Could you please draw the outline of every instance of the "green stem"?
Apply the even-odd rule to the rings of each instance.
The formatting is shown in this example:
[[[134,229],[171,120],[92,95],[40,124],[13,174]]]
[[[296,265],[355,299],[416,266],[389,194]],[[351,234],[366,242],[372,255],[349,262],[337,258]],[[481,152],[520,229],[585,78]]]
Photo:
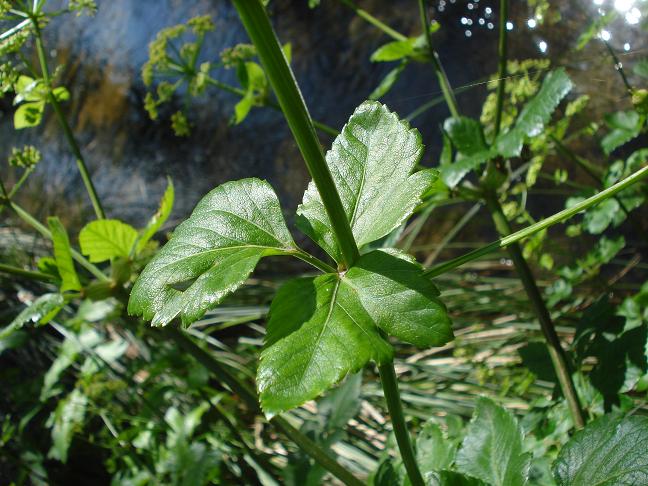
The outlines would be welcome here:
[[[32,22],[35,35],[36,45],[43,80],[48,92],[48,100],[52,106],[70,148],[74,154],[79,171],[87,192],[93,206],[96,215],[99,220],[105,218],[105,214],[81,152],[71,129],[62,111],[61,107],[52,90],[51,80],[47,64],[45,50],[43,45],[42,36],[37,18],[33,18]]]
[[[570,371],[566,354],[562,347],[552,319],[539,290],[532,272],[517,242],[508,246],[508,251],[514,263],[517,272],[540,324],[551,360],[563,393],[566,399],[576,428],[580,429],[584,427],[585,421],[582,409]],[[497,230],[503,236],[508,236],[513,232],[508,220],[504,214],[501,205],[494,194],[485,198]]]
[[[184,333],[168,326],[164,331],[177,345],[191,355],[224,383],[245,402],[248,407],[256,413],[263,415],[258,403],[258,399],[256,395],[248,386],[221,364],[210,354],[199,346]],[[291,425],[284,417],[276,416],[268,421],[296,444],[319,464],[347,485],[359,486],[364,484],[354,476],[314,442]]]
[[[506,25],[508,18],[508,10],[509,4],[508,0],[500,0],[500,13],[498,55],[499,60],[498,73],[498,82],[497,91],[494,135],[496,138],[500,131],[507,74],[507,29]]]
[[[424,482],[417,463],[404,416],[402,405],[399,394],[397,379],[394,368],[393,362],[379,366],[379,371],[383,388],[395,435],[402,459],[410,481],[413,486],[424,486]]]
[[[258,0],[234,0],[234,4],[249,36],[257,50],[258,56],[263,66],[310,173],[321,197],[341,250],[344,265],[349,268],[357,258],[359,254],[348,219],[329,170],[310,115],[291,69],[286,59],[263,6]]]
[[[20,178],[13,186],[11,190],[8,195],[4,187],[4,184],[2,184],[2,188],[3,196],[7,199],[12,199],[29,176],[33,172],[34,168],[30,167],[26,169]],[[5,210],[6,205],[0,205],[0,214]]]
[[[438,276],[469,262],[518,242],[544,229],[564,221],[612,196],[648,176],[648,165],[630,175],[625,179],[589,198],[569,208],[559,212],[534,224],[529,226],[478,249],[427,270],[424,274],[430,277]]]
[[[425,0],[418,0],[420,19],[422,27],[425,37],[433,67],[438,79],[444,98],[452,116],[456,118],[459,117],[459,112],[458,105],[446,73],[441,63],[437,52],[433,45],[430,32],[429,22],[425,6]]]
[[[314,256],[300,249],[288,253],[303,261],[320,270],[325,273],[336,273],[337,271],[335,268]]]
[[[11,274],[37,281],[50,282],[57,279],[52,275],[40,272],[26,270],[21,268],[10,265],[0,263],[0,272]]]
[[[21,207],[11,201],[7,200],[6,203],[22,220],[45,237],[51,240],[52,239],[52,235],[48,228],[42,224]],[[111,279],[78,252],[77,250],[71,249],[72,258],[84,268],[101,281],[108,281]]]
[[[366,11],[358,7],[355,3],[350,0],[340,0],[340,2],[348,7],[354,11],[358,16],[372,25],[376,27],[396,41],[403,41],[407,39],[407,37],[393,29],[376,18]]]

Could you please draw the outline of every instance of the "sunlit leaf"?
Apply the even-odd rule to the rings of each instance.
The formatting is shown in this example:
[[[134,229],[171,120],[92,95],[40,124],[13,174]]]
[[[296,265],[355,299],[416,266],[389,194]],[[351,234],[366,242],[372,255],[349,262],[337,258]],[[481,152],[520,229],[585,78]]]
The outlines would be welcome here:
[[[423,154],[420,134],[378,102],[366,102],[359,106],[334,142],[332,148],[326,155],[326,160],[341,198],[342,203],[359,248],[388,234],[408,218],[421,201],[421,196],[437,178],[436,172],[428,169],[411,174]],[[297,211],[299,228],[315,241],[337,261],[341,261],[341,252],[335,239],[332,227],[315,184],[311,182]]]
[[[611,130],[601,141],[601,146],[606,154],[610,154],[617,148],[638,136],[646,118],[635,111],[619,111],[605,117],[606,123]]]
[[[81,289],[81,285],[76,272],[72,258],[70,244],[67,232],[65,228],[57,217],[50,217],[48,220],[48,225],[52,235],[52,239],[56,264],[61,280],[61,291],[73,290],[77,291]]]
[[[285,223],[277,197],[268,182],[257,179],[245,179],[226,183],[213,190],[200,201],[189,218],[175,230],[170,241],[155,255],[138,278],[132,290],[128,308],[130,315],[143,315],[146,320],[152,320],[154,325],[165,325],[178,316],[187,325],[203,316],[206,311],[214,307],[227,295],[244,283],[262,257],[294,251],[294,243]]]
[[[94,263],[108,260],[118,257],[129,257],[138,236],[137,230],[131,226],[121,221],[113,219],[102,219],[93,221],[87,224],[81,231],[79,235],[79,240],[81,251],[84,255],[88,256],[90,261]]]
[[[510,412],[484,397],[480,397],[477,401],[477,405],[472,419],[468,427],[468,432],[457,455],[456,464],[458,471],[482,480],[494,486],[522,486],[526,483],[530,464],[530,455],[523,452],[522,441],[523,437],[522,432],[515,418]]]

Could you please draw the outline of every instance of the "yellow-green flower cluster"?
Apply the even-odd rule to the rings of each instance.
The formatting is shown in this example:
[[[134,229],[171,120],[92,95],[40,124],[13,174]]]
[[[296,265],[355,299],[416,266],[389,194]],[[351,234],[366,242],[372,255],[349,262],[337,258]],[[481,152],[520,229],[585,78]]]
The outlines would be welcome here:
[[[31,145],[25,146],[21,149],[13,148],[8,160],[9,164],[12,166],[26,169],[34,167],[41,159],[41,152],[32,146]]]

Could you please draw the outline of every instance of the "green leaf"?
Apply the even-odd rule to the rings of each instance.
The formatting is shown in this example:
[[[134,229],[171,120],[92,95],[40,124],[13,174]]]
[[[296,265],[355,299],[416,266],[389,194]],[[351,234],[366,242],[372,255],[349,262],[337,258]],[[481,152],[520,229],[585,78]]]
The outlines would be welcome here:
[[[520,486],[526,484],[530,462],[530,455],[523,453],[522,441],[523,437],[522,432],[514,416],[510,412],[484,397],[480,397],[477,401],[476,409],[468,428],[468,432],[462,443],[456,459],[457,471],[478,478],[494,486]]]
[[[441,177],[443,181],[449,188],[453,188],[470,172],[478,169],[481,165],[497,156],[497,152],[494,150],[490,150],[486,151],[480,152],[470,156],[458,156],[456,161],[448,165],[441,166]]]
[[[422,275],[423,270],[421,266],[408,256],[395,250],[377,250],[361,256],[354,266],[347,271],[343,279],[355,291],[360,302],[377,326],[389,334],[403,341],[422,347],[440,346],[453,339],[451,322],[444,305],[438,298],[438,291],[432,282]]]
[[[404,40],[390,42],[380,47],[371,55],[370,60],[373,62],[387,62],[399,60],[412,56],[415,51],[415,47],[416,37]]]
[[[259,100],[267,95],[267,79],[265,73],[260,65],[254,62],[250,62],[239,63],[239,67],[237,70],[241,84],[245,90],[245,94],[235,106],[235,124],[241,123],[247,116],[252,107],[260,104]]]
[[[70,96],[70,94],[67,88],[61,86],[53,89],[52,92],[53,95],[57,101],[65,101],[69,100]]]
[[[427,422],[417,437],[416,454],[417,460],[421,473],[425,477],[429,477],[435,472],[450,468],[454,460],[458,445],[444,436],[438,424],[431,422]]]
[[[94,263],[101,262],[118,257],[128,258],[138,237],[137,230],[131,226],[121,221],[113,219],[102,219],[93,221],[87,224],[81,231],[79,235],[79,240],[81,251],[84,255],[88,256],[90,261]]]
[[[634,73],[639,76],[646,78],[648,78],[648,58],[645,58],[636,63],[633,69]]]
[[[638,136],[646,118],[635,111],[630,111],[622,111],[614,113],[605,117],[606,123],[611,130],[601,141],[601,146],[607,156],[617,148]]]
[[[534,137],[539,135],[549,121],[552,114],[562,100],[572,88],[573,84],[563,68],[559,68],[551,72],[546,76],[538,93],[525,105],[511,130],[499,136],[495,143],[499,153],[505,158],[516,157],[520,155],[523,143],[526,137]]]
[[[14,113],[14,125],[15,129],[20,129],[32,127],[39,125],[42,119],[45,103],[44,101],[38,101],[34,102],[30,102],[20,105]]]
[[[343,384],[321,399],[318,403],[318,411],[322,417],[325,429],[332,432],[338,429],[343,429],[352,418],[360,411],[361,401],[362,373],[356,373],[348,377]]]
[[[172,210],[174,202],[174,186],[171,179],[167,177],[167,187],[160,202],[158,210],[151,218],[144,229],[142,231],[137,242],[136,252],[138,253],[142,251],[148,242],[166,222]]]
[[[357,108],[327,154],[326,161],[336,186],[358,247],[376,240],[388,234],[406,220],[421,201],[421,196],[437,178],[436,172],[430,169],[411,174],[420,159],[423,147],[419,133],[378,102],[365,102]],[[311,182],[297,211],[298,215],[297,222],[299,228],[316,242],[338,262],[342,260],[341,252],[335,239],[333,229],[315,184]]]
[[[47,293],[39,297],[31,304],[27,308],[23,309],[9,325],[0,331],[0,338],[4,338],[10,335],[16,330],[21,328],[27,323],[32,322],[42,324],[47,324],[60,310],[64,304],[64,299],[62,295],[57,293]]]
[[[461,116],[463,117],[449,118],[445,120],[443,128],[449,137],[453,145],[457,151],[467,156],[473,155],[490,149],[486,143],[481,123],[476,120]]]
[[[648,417],[644,416],[623,417],[617,413],[602,416],[574,435],[560,452],[553,466],[554,477],[560,486],[598,485],[603,486],[648,484],[648,456],[646,452],[648,445]]]
[[[63,292],[70,290],[79,291],[81,287],[74,265],[72,258],[69,240],[67,232],[65,228],[57,217],[48,217],[48,224],[52,237],[56,265],[62,282],[60,290]]]
[[[257,372],[257,382],[261,405],[266,415],[271,416],[298,406],[316,397],[349,374],[359,370],[372,360],[378,363],[386,363],[392,359],[393,349],[380,335],[379,330],[360,303],[353,287],[337,274],[327,274],[314,278],[304,278],[293,280],[281,287],[271,305],[266,341]]]
[[[385,77],[381,81],[378,86],[374,89],[368,97],[369,100],[377,100],[382,97],[390,91],[393,86],[397,81],[403,71],[407,65],[407,61],[403,61],[396,67],[389,71]]]
[[[486,483],[476,478],[464,475],[454,471],[444,470],[427,476],[428,486],[486,486]]]
[[[212,309],[226,296],[241,286],[254,269],[258,261],[264,256],[284,254],[294,251],[295,245],[285,223],[277,197],[268,182],[257,179],[244,179],[223,184],[210,192],[198,203],[191,216],[175,230],[170,241],[155,255],[138,278],[131,293],[128,310],[131,315],[142,315],[154,325],[165,325],[179,315],[186,326],[203,316],[207,310]]]
[[[82,425],[88,403],[88,398],[79,390],[75,389],[64,399],[59,402],[57,408],[50,416],[47,425],[52,428],[52,439],[53,443],[48,455],[49,458],[56,459],[64,463],[67,463],[68,452],[74,433]]]

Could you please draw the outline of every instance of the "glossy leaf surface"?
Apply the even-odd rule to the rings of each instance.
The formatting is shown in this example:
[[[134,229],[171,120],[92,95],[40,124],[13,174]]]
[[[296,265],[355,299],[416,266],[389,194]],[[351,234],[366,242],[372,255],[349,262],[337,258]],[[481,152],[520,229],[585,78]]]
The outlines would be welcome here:
[[[150,239],[157,233],[167,220],[173,208],[175,194],[172,180],[169,177],[167,187],[160,202],[159,208],[149,221],[146,226],[142,231],[137,242],[137,250],[138,252],[142,251]]]
[[[326,161],[340,196],[346,214],[359,247],[385,236],[407,219],[421,201],[421,196],[437,178],[435,171],[428,170],[412,173],[422,154],[423,147],[419,133],[378,102],[366,102],[358,107],[334,142],[332,148],[326,155]],[[315,184],[311,182],[298,209],[298,226],[338,262],[342,260],[340,250],[334,236],[333,229]]]
[[[257,373],[257,382],[262,408],[268,416],[296,407],[317,396],[349,374],[359,370],[372,360],[382,364],[392,359],[392,348],[380,335],[377,327],[360,303],[352,287],[336,274],[327,274],[316,278],[304,278],[290,281],[280,289],[271,306],[265,348],[262,353]]]
[[[210,192],[198,203],[190,218],[177,227],[171,239],[148,264],[136,282],[131,293],[128,310],[130,314],[142,315],[154,325],[165,325],[178,316],[186,326],[201,317],[206,311],[214,307],[227,295],[243,284],[263,256],[285,253],[294,249],[294,243],[285,223],[277,197],[268,182],[257,179],[245,179],[223,184]]]
[[[624,418],[617,414],[603,416],[591,423],[584,429],[576,433],[560,452],[553,466],[554,476],[560,486],[594,485],[609,486],[624,484],[648,484],[648,456],[645,452],[648,448],[648,416],[632,416]]]
[[[494,486],[521,486],[526,483],[530,462],[530,456],[523,452],[522,439],[522,432],[514,416],[508,411],[486,398],[480,397],[477,401],[477,405],[472,419],[468,427],[468,433],[464,439],[456,459],[457,471],[482,480]]]

